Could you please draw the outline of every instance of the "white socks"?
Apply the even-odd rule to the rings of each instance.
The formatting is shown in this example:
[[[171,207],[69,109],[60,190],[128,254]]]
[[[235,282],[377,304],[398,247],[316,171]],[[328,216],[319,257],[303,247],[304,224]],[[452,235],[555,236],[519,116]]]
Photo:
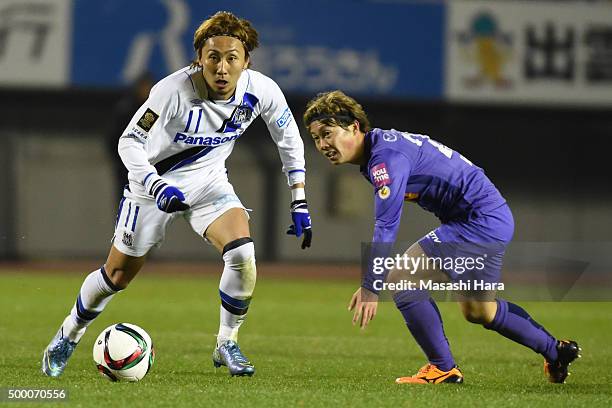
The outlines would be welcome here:
[[[225,265],[219,286],[219,291],[221,299],[220,316],[220,324],[217,339],[217,346],[227,340],[237,341],[239,328],[244,321],[247,313],[256,281],[256,269],[253,239],[244,237],[231,242],[224,247],[223,256]],[[65,319],[62,325],[64,336],[68,337],[70,341],[76,342],[80,340],[86,329],[103,310],[113,297],[119,290],[106,275],[104,267],[91,273],[85,278],[76,301],[70,313]]]
[[[101,268],[89,274],[85,279],[82,285],[78,296],[69,316],[67,316],[62,325],[64,334],[71,341],[78,342],[91,322],[101,313],[113,296],[119,290],[106,275],[104,267]]]
[[[223,251],[223,257],[225,264],[219,287],[221,300],[220,315],[220,325],[217,340],[217,346],[227,340],[237,341],[238,331],[246,316],[256,281],[256,271],[254,245],[251,238],[241,238],[227,244]]]

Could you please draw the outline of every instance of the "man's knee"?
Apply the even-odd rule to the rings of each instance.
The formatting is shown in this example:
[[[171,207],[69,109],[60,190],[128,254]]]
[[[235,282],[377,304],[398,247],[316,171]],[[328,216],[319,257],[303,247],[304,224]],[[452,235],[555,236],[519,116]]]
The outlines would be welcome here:
[[[242,294],[250,296],[254,289],[256,278],[256,272],[255,253],[253,240],[249,237],[243,237],[230,242],[225,245],[223,249],[223,258],[226,268],[233,271],[222,277],[221,286],[228,285],[233,286]]]
[[[145,257],[132,257],[124,254],[113,248],[104,266],[106,275],[111,283],[119,290],[125,289],[137,274],[144,264]]]
[[[236,267],[240,267],[243,263],[255,264],[255,253],[253,240],[249,237],[242,237],[244,238],[239,238],[228,243],[223,247],[222,255],[225,263],[229,266],[235,265]]]
[[[107,276],[115,287],[119,290],[123,290],[128,286],[135,276],[139,270],[132,270],[116,267],[107,268],[109,267],[105,268]]]
[[[144,261],[137,260],[137,262],[115,262],[111,261],[107,261],[104,267],[106,275],[110,281],[117,290],[122,290],[126,288],[138,273],[142,267]]]
[[[128,273],[122,269],[114,267],[108,267],[106,264],[104,267],[105,275],[107,278],[107,282],[113,289],[117,291],[125,289],[130,283],[131,279],[128,279]]]

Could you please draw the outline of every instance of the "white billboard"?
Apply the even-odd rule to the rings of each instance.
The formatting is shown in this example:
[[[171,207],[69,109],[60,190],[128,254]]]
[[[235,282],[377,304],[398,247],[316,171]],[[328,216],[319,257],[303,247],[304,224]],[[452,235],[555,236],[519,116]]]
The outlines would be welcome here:
[[[63,86],[69,83],[71,19],[72,0],[0,0],[0,86],[17,87],[38,87],[42,86],[51,87]]]
[[[470,101],[516,103],[595,105],[612,105],[612,4],[559,3],[528,1],[502,1],[454,0],[448,2],[446,62],[446,97],[452,101]]]

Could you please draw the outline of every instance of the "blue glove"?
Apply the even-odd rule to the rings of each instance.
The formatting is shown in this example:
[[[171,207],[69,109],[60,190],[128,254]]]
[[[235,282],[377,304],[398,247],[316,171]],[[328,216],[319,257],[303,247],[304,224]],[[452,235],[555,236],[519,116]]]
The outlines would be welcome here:
[[[311,246],[312,236],[311,219],[310,217],[306,200],[296,200],[291,203],[291,214],[293,223],[289,228],[287,232],[288,235],[294,235],[299,238],[304,233],[304,237],[301,246],[302,250]]]
[[[151,195],[155,198],[157,206],[162,212],[171,213],[178,211],[184,211],[190,208],[189,205],[184,202],[185,200],[184,194],[176,187],[168,185],[163,179],[160,178],[151,184],[149,191]]]

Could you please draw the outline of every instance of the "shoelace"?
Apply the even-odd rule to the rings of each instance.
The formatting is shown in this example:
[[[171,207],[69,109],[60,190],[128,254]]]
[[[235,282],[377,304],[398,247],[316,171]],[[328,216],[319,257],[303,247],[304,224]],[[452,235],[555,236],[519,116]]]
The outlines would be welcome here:
[[[420,369],[418,373],[419,374],[426,374],[430,371],[433,370],[434,366],[430,363]]]
[[[62,338],[59,340],[59,344],[53,349],[57,348],[60,349],[64,352],[66,352],[66,353],[71,351],[76,347],[76,343],[71,342],[68,338]]]
[[[49,351],[49,353],[53,359],[58,358],[66,358],[70,353],[72,348],[68,341],[59,340],[61,341],[54,347]],[[57,365],[54,362],[50,364],[54,370]]]
[[[67,352],[68,348],[68,342],[63,340],[64,339],[60,339],[56,345],[51,349],[51,352],[55,354],[64,354]]]
[[[233,344],[228,348],[228,352],[233,359],[237,362],[243,364],[249,364],[249,362],[241,352],[241,351],[237,344]]]

